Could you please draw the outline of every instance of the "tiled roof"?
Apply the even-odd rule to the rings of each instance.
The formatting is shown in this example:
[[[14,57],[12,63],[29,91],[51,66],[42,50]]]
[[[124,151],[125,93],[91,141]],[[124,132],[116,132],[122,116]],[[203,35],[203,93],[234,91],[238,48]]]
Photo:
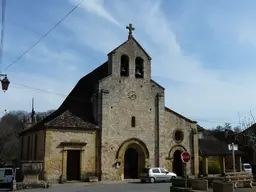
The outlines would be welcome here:
[[[44,129],[48,126],[55,126],[60,129],[65,128],[62,126],[68,126],[73,127],[76,125],[77,128],[93,127],[97,127],[95,120],[93,116],[93,108],[92,104],[90,100],[92,95],[97,87],[98,81],[109,75],[108,74],[108,62],[106,62],[100,66],[79,80],[79,81],[64,101],[58,109],[54,112],[36,124],[20,133],[21,135],[26,133],[35,131],[39,129]],[[69,118],[63,118],[64,116]],[[69,122],[72,120],[75,122]],[[77,127],[81,125],[83,127]]]
[[[58,109],[54,112],[45,118],[41,121],[29,128],[21,132],[20,134],[25,134],[25,133],[47,128],[47,126],[52,126],[57,128],[62,129],[66,127],[87,128],[97,127],[97,123],[93,116],[93,106],[91,100],[92,95],[97,89],[99,80],[103,79],[109,75],[108,68],[108,61],[103,64],[79,80],[79,81],[64,101]],[[195,123],[195,121],[192,121],[174,111],[167,108],[165,109],[169,111],[190,122]],[[132,37],[132,38],[151,60],[150,57],[137,41]],[[112,51],[113,53],[117,48]],[[151,81],[155,83],[152,79]],[[126,43],[127,41],[123,42]]]
[[[66,111],[52,120],[44,124],[47,126],[52,127],[66,127],[73,128],[78,127],[88,129],[97,128],[99,127],[94,124],[83,120],[82,118],[78,117],[68,110]]]
[[[211,132],[211,131],[204,129],[206,130],[201,130],[203,133],[203,139],[199,139],[199,151],[201,156],[227,156],[232,155],[232,151],[229,151],[228,146],[228,144],[216,138]],[[237,155],[244,155],[244,153],[242,151],[238,150],[234,153]]]

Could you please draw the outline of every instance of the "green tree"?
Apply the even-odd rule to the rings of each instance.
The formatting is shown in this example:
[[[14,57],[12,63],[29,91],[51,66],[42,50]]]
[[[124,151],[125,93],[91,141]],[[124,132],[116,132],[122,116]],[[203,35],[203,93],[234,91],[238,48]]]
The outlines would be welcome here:
[[[1,131],[0,138],[0,161],[3,162],[8,162],[12,160],[13,159],[17,159],[19,156],[19,138],[18,133],[24,129],[24,124],[16,115],[10,114],[6,114],[1,118],[0,125],[0,133]]]

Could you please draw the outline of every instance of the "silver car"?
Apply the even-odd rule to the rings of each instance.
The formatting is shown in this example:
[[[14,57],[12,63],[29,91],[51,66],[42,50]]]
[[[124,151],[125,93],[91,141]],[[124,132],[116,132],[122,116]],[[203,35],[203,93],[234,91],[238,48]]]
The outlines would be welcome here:
[[[157,181],[170,181],[177,178],[177,175],[174,173],[168,171],[167,169],[163,168],[155,167],[157,168],[144,168],[141,173],[140,175],[140,179],[143,183],[147,181],[150,181],[148,182],[153,183]]]

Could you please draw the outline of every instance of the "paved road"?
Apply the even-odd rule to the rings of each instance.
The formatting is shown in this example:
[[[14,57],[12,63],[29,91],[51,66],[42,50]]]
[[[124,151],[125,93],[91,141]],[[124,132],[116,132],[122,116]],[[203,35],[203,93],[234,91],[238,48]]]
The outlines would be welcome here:
[[[38,189],[22,190],[19,192],[114,192],[112,191],[121,192],[169,192],[170,190],[170,183],[163,183],[147,184],[149,183],[144,184],[135,182],[131,183],[121,183],[101,184],[96,184],[90,185],[82,183],[72,183],[60,185],[53,186],[52,188],[48,189]],[[256,188],[245,188],[243,189],[237,189],[236,192],[255,192]],[[212,192],[211,188],[210,190],[209,188],[209,192]]]
[[[38,191],[47,192],[114,192],[112,191],[121,192],[169,192],[170,187],[171,183],[165,183],[145,184],[139,183],[133,182],[135,183],[129,183],[109,184],[95,184],[91,185],[75,184],[69,184],[54,186],[52,188],[46,189],[40,189],[22,190],[22,192],[40,192]]]

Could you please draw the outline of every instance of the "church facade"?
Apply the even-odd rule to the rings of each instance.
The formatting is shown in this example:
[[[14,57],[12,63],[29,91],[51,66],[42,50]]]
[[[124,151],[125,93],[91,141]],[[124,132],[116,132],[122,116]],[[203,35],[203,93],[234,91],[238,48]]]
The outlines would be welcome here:
[[[130,24],[128,40],[108,54],[108,61],[100,66],[80,80],[59,108],[46,118],[20,133],[21,139],[21,160],[31,160],[42,161],[44,171],[48,179],[53,181],[64,180],[85,180],[90,176],[96,176],[101,180],[119,180],[137,178],[141,170],[146,167],[163,167],[182,176],[186,170],[188,175],[197,175],[199,171],[198,142],[197,123],[181,115],[165,106],[165,89],[151,79],[151,58],[131,34],[133,29]],[[187,150],[191,155],[191,161],[184,166],[181,160],[181,154]]]

